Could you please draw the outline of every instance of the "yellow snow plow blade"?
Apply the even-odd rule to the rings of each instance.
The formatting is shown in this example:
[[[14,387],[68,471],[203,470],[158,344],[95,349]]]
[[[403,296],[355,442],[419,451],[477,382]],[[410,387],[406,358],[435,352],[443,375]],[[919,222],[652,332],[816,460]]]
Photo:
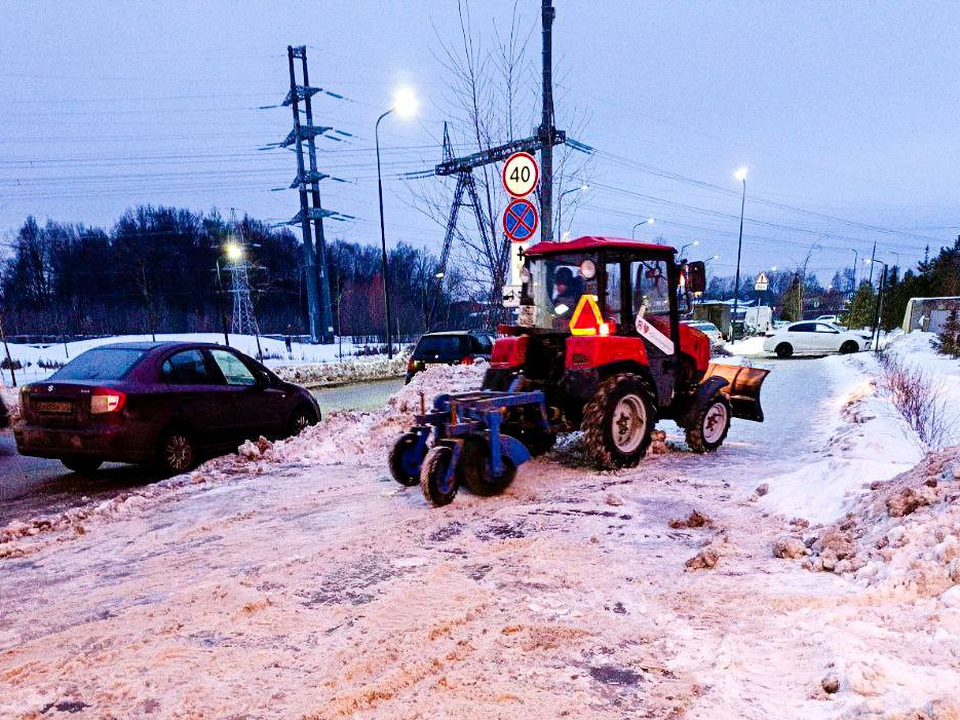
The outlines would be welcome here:
[[[734,365],[729,365],[718,363],[710,363],[704,376],[703,380],[718,376],[726,379],[729,383],[720,391],[727,395],[730,402],[733,416],[738,418],[762,422],[764,418],[760,400],[760,389],[770,370]]]

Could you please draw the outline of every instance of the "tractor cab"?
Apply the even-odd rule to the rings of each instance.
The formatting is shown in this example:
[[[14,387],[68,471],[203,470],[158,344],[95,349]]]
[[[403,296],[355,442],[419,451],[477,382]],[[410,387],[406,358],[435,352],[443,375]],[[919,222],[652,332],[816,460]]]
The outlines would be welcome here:
[[[703,290],[703,263],[675,264],[673,248],[617,239],[582,237],[569,243],[542,242],[525,252],[526,261],[521,273],[523,283],[518,323],[520,327],[582,335],[643,335],[643,319],[668,335],[676,335],[673,320],[692,315],[692,294]]]

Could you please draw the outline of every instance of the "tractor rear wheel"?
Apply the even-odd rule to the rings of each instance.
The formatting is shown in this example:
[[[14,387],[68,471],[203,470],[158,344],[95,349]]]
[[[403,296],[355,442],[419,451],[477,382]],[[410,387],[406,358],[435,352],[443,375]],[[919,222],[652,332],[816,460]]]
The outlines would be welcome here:
[[[441,506],[451,503],[457,493],[458,487],[456,473],[447,474],[453,458],[453,450],[445,445],[436,445],[428,452],[424,460],[420,474],[420,484],[423,495],[433,506]]]
[[[646,452],[651,440],[651,433],[655,425],[654,403],[647,384],[634,374],[619,374],[602,382],[593,400],[585,406],[581,427],[584,432],[588,452],[600,468],[632,467],[637,465]]]
[[[392,477],[400,484],[409,487],[418,485],[420,481],[420,472],[423,460],[427,451],[425,446],[419,447],[419,437],[417,433],[407,432],[400,436],[389,453],[388,462]]]
[[[697,453],[715,452],[723,442],[729,430],[731,418],[731,410],[728,400],[721,394],[717,394],[700,411],[686,432],[686,441],[691,450]]]
[[[512,482],[516,474],[516,468],[510,459],[502,454],[501,456],[504,467],[504,474],[497,478],[492,473],[489,444],[488,439],[481,436],[470,436],[464,442],[457,470],[458,478],[462,484],[466,485],[473,494],[480,496],[491,496],[503,492]]]

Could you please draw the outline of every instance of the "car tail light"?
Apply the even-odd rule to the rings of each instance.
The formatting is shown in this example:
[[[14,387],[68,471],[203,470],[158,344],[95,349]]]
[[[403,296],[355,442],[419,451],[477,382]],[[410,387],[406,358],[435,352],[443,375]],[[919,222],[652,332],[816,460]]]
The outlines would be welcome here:
[[[125,404],[126,398],[125,394],[117,390],[110,388],[95,388],[92,392],[90,414],[103,414],[116,412],[122,409]]]
[[[408,360],[407,366],[407,370],[411,372],[415,371],[416,367],[416,363],[412,357]]]
[[[466,355],[461,361],[461,365],[472,365],[474,362],[474,357],[470,355]]]

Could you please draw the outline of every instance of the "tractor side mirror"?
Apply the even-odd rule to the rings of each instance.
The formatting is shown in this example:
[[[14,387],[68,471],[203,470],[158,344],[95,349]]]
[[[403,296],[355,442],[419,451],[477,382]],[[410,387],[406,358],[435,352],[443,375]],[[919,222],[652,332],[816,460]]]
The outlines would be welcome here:
[[[687,271],[687,291],[694,294],[704,292],[706,287],[705,263],[701,261],[695,261],[688,264]]]

